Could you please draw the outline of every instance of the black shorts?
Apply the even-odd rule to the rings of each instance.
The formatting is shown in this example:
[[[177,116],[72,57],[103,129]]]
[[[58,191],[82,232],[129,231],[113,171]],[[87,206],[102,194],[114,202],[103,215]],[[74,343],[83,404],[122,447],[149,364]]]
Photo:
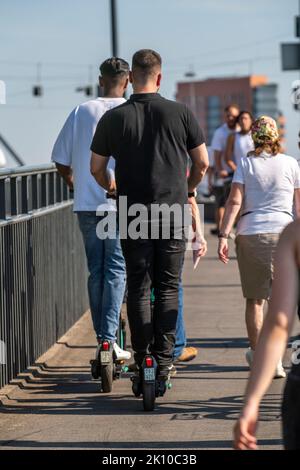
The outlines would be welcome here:
[[[231,188],[231,181],[226,181],[222,187],[214,187],[213,189],[213,193],[216,199],[216,204],[218,209],[221,208],[225,208],[226,202],[229,196]]]
[[[213,190],[213,194],[215,197],[216,201],[216,205],[218,209],[220,208],[224,208],[225,206],[226,200],[225,187],[223,186],[221,187],[214,187]]]

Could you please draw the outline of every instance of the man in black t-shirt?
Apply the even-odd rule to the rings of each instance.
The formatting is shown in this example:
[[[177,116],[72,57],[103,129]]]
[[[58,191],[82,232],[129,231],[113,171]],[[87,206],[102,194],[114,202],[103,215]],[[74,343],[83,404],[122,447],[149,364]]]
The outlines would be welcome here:
[[[208,158],[202,131],[190,110],[184,105],[162,98],[158,93],[161,80],[161,57],[153,50],[140,50],[133,55],[131,78],[134,93],[127,102],[107,112],[100,120],[91,146],[92,154],[91,171],[98,183],[110,193],[117,191],[120,211],[119,220],[124,217],[121,208],[121,197],[127,197],[128,209],[134,204],[142,204],[149,212],[154,204],[182,207],[188,203],[188,197],[194,197],[194,191],[204,175],[208,165]],[[149,238],[130,236],[121,240],[127,271],[128,295],[127,308],[132,344],[135,354],[135,361],[139,367],[146,353],[151,352],[156,358],[161,376],[167,377],[172,364],[178,308],[178,288],[179,276],[183,263],[185,248],[185,238],[176,236],[172,221],[169,238],[162,236]],[[116,182],[111,177],[107,170],[108,160],[112,154],[116,161]],[[155,298],[153,317],[151,319],[150,296],[150,287],[154,286]],[[187,154],[190,156],[192,163],[187,180]]]

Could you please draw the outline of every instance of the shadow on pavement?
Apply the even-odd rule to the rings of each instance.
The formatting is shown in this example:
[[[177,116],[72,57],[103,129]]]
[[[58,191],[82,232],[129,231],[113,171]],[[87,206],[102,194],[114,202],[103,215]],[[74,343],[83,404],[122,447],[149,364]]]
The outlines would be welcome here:
[[[232,450],[232,441],[228,440],[198,441],[163,442],[137,442],[133,444],[132,442],[88,442],[84,441],[80,442],[42,442],[26,440],[26,441],[17,440],[15,441],[0,441],[0,446],[19,448],[41,448],[88,449],[105,449],[109,450],[114,449],[171,449],[225,449]],[[280,446],[282,443],[281,439],[263,439],[258,441],[260,446]]]

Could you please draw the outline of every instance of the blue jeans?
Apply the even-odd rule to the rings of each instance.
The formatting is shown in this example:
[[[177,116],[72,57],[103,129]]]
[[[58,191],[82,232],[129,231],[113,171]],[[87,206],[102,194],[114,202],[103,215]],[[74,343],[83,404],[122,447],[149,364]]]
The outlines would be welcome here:
[[[94,329],[97,337],[115,341],[119,322],[121,308],[124,296],[126,279],[126,269],[119,238],[102,240],[97,237],[96,230],[97,224],[102,219],[93,212],[87,211],[77,212],[80,229],[82,233],[84,242],[87,259],[89,273],[88,284],[88,290],[90,306]]]
[[[176,337],[174,353],[174,359],[179,357],[181,354],[183,350],[186,345],[186,336],[184,320],[183,315],[183,293],[182,274],[180,277],[178,296],[178,314],[176,326]]]

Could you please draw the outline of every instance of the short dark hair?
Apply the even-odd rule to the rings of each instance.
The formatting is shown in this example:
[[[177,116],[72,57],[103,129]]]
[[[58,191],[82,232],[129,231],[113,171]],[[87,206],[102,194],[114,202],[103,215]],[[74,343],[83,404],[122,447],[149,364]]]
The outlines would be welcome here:
[[[242,115],[246,114],[250,117],[252,121],[254,121],[254,117],[252,113],[251,112],[246,110],[244,110],[240,111],[240,112],[237,119],[238,120],[240,119]]]
[[[129,70],[130,68],[128,62],[121,58],[117,57],[112,57],[107,59],[100,65],[99,70],[100,68],[101,77],[108,80],[113,84],[117,84],[121,79],[123,79],[129,75]]]
[[[149,49],[141,49],[134,54],[132,60],[132,72],[134,77],[137,81],[145,83],[150,77],[154,75],[157,70],[161,68],[162,60],[160,54],[153,50]]]

